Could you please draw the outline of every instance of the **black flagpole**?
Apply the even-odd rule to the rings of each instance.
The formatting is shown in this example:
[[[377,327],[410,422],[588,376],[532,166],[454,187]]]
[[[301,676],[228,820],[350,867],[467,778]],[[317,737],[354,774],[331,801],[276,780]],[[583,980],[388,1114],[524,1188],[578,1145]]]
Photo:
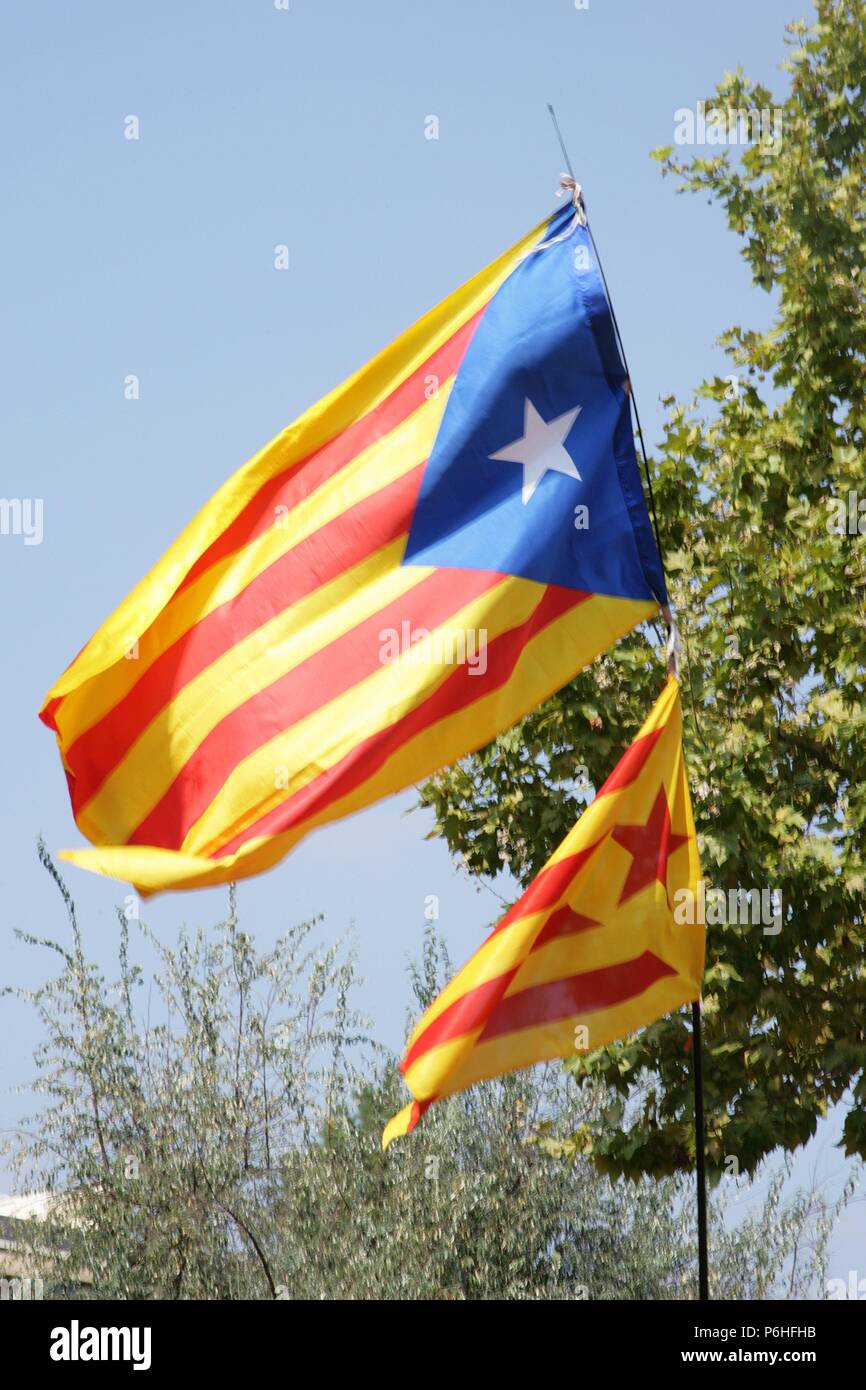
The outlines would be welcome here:
[[[691,1006],[693,1031],[692,1036],[697,1202],[699,1280],[699,1301],[709,1301],[708,1254],[704,1108],[702,1062],[702,1045],[700,1001],[694,1001]],[[592,231],[588,228],[590,239],[607,299],[616,338],[628,383],[629,397],[635,420],[649,496],[651,516],[661,564],[664,565],[651,478],[637,403],[625,352],[606,279]],[[569,175],[575,180],[574,171],[564,142],[553,106],[548,102],[548,109]],[[670,609],[665,611],[669,620]]]
[[[699,1301],[709,1301],[707,1218],[705,1156],[704,1100],[703,1093],[701,1009],[700,999],[691,1004],[693,1029],[692,1042],[694,1090],[694,1110],[698,1229],[699,1295]]]

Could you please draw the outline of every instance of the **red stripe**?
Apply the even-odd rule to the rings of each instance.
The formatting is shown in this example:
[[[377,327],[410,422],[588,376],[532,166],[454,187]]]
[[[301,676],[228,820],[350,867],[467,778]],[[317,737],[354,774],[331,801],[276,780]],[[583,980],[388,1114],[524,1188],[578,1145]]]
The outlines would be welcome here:
[[[45,705],[39,713],[39,717],[46,726],[59,733],[55,715],[66,695],[61,695],[46,701]],[[64,670],[63,675],[72,667],[82,654],[89,644],[85,643]]]
[[[515,968],[469,989],[457,998],[432,1020],[409,1049],[400,1065],[400,1069],[404,1074],[418,1057],[441,1043],[452,1040],[475,1030],[490,1017],[519,968]]]
[[[493,1012],[508,986],[525,961],[521,960],[513,969],[469,989],[439,1014],[417,1038],[401,1064],[401,1069],[404,1073],[419,1056],[435,1046],[468,1033],[479,1027]],[[602,924],[565,906],[552,914],[532,943],[529,955],[552,940],[574,935]]]
[[[598,792],[598,797],[617,791],[634,782],[644,767],[657,742],[667,726],[663,725],[637,739],[631,744]]]
[[[62,701],[62,697],[55,697],[52,699],[48,700],[43,708],[39,713],[40,720],[49,728],[57,733],[57,725],[55,715]]]
[[[444,343],[378,406],[346,427],[342,432],[303,459],[297,461],[262,485],[234,520],[195,561],[175,591],[179,594],[212,565],[241,548],[273,526],[277,506],[292,508],[351,461],[357,454],[400,424],[426,400],[430,376],[444,382],[457,371],[476,327],[487,306],[485,305]],[[47,701],[39,716],[48,727],[57,731],[56,714],[64,696]]]
[[[309,784],[212,852],[211,859],[232,854],[250,839],[284,832],[351,792],[373,775],[404,743],[430,726],[507,684],[513,673],[528,641],[550,623],[587,599],[589,594],[549,584],[535,609],[526,621],[491,641],[487,647],[488,667],[484,676],[472,676],[466,666],[459,667],[426,699],[393,724],[362,741],[334,766],[313,779]],[[454,574],[464,576],[464,581],[475,572],[455,570]]]
[[[550,941],[576,935],[586,930],[601,926],[599,922],[575,911],[567,904],[551,915],[539,934],[534,940],[531,948],[534,952]]]
[[[596,842],[543,868],[536,876],[520,899],[510,908],[493,930],[497,933],[515,921],[533,913],[545,911],[555,904],[589,858],[603,841],[604,836]]]
[[[478,1041],[485,1042],[512,1032],[606,1009],[638,995],[662,978],[676,975],[677,971],[651,952],[647,951],[633,960],[537,985],[503,999],[493,1013]]]
[[[541,869],[520,899],[509,910],[493,930],[499,931],[516,920],[551,907],[560,897],[573,879],[606,836],[592,844]],[[635,780],[643,768],[664,728],[654,730],[631,744],[597,794],[596,799],[622,789]]]
[[[457,371],[479,320],[484,312],[484,307],[458,330],[382,402],[305,458],[292,464],[275,477],[267,480],[237,516],[192,565],[176,592],[180,592],[209,567],[246,545],[273,525],[276,506],[285,507],[290,510],[353,460],[360,452],[397,427],[425,402],[428,377],[434,376],[442,383]]]
[[[128,843],[179,848],[185,835],[206,810],[231,773],[246,756],[381,668],[381,633],[384,628],[399,628],[407,619],[413,628],[436,629],[458,610],[500,583],[502,576],[484,571],[438,570],[400,596],[229,712],[199,744],[158,803],[128,838]]]
[[[405,1132],[408,1133],[412,1131],[418,1123],[432,1102],[430,1099],[425,1101],[415,1101],[412,1106],[409,1122]]]
[[[159,654],[128,693],[98,722],[73,742],[66,755],[75,779],[72,805],[76,812],[86,804],[151,722],[189,682],[240,641],[285,609],[407,532],[424,468],[421,464],[342,514],[287,551],[249,583],[241,593],[213,610]]]

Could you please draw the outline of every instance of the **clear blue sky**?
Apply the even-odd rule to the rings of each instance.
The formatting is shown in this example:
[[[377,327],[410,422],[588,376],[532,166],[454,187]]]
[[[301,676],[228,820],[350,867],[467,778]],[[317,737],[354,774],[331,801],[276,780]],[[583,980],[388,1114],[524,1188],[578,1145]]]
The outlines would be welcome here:
[[[3,710],[0,894],[0,982],[36,983],[48,962],[13,940],[13,927],[62,933],[63,913],[34,853],[39,831],[53,850],[82,842],[73,824],[53,738],[35,719],[42,696],[59,671],[219,484],[280,428],[550,210],[562,163],[545,106],[554,102],[587,198],[649,436],[659,432],[659,395],[689,392],[702,375],[722,365],[713,340],[728,324],[766,322],[768,303],[751,284],[721,212],[663,182],[647,151],[672,140],[675,110],[709,95],[724,70],[738,65],[776,87],[784,22],[809,12],[804,0],[729,0],[723,7],[666,0],[591,0],[587,11],[566,0],[440,0],[435,6],[396,0],[291,0],[287,13],[268,0],[92,0],[88,5],[7,0],[2,18],[3,309],[0,496],[44,498],[44,540],[38,547],[1,535]],[[456,963],[472,952],[496,912],[496,900],[461,878],[407,795],[313,836],[275,871],[240,886],[240,911],[262,945],[290,921],[323,911],[330,937],[354,925],[364,974],[363,1001],[382,1040],[399,1047],[407,999],[406,958],[419,947],[425,895],[440,895],[442,928]],[[36,1024],[22,1006],[3,1002],[0,1128],[19,1116],[22,1098],[6,1093],[30,1074]],[[123,887],[70,868],[69,875],[92,953],[109,962]],[[222,893],[160,897],[145,913],[158,934],[171,940],[181,922],[208,923],[222,910]],[[833,1273],[866,1264],[862,1205],[846,1216]],[[829,1129],[815,1150],[823,1174],[840,1172]],[[289,246],[290,270],[272,267],[277,243]],[[140,377],[140,400],[124,400],[124,378]],[[140,140],[124,139],[124,118],[140,120]],[[439,140],[424,139],[424,121],[439,118]]]

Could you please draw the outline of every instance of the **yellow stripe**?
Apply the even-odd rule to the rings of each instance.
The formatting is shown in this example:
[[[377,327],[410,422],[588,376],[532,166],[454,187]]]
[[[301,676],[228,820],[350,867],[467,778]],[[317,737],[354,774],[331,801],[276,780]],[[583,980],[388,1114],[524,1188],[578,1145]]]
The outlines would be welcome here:
[[[590,1050],[595,1050],[632,1033],[699,996],[699,986],[696,980],[677,975],[662,977],[638,995],[609,1008],[512,1032],[473,1046],[459,1066],[452,1068],[451,1064],[459,1054],[457,1047],[450,1057],[444,1048],[438,1065],[432,1053],[426,1054],[408,1070],[405,1080],[414,1097],[421,1100],[454,1094],[476,1083],[544,1061],[575,1056],[575,1031],[580,1025],[589,1028]]]
[[[422,567],[401,567],[405,535],[286,609],[236,643],[191,681],[158,713],[79,814],[78,825],[95,843],[122,843],[157,804],[208,734],[232,711],[420,583],[433,571]]]
[[[217,797],[184,839],[183,851],[208,854],[304,786],[313,777],[339,761],[368,738],[395,723],[447,680],[455,668],[422,660],[426,651],[432,653],[435,631],[398,659],[382,666],[312,714],[259,747],[232,770]],[[491,640],[532,614],[544,591],[538,584],[516,589],[513,581],[507,578],[486,594],[457,610],[442,626],[462,631],[487,627]],[[276,767],[290,769],[285,787],[274,789]]]
[[[414,1028],[407,1043],[407,1053],[431,1023],[460,995],[513,968],[544,923],[563,903],[569,902],[576,891],[585,892],[588,879],[598,877],[606,882],[609,871],[609,860],[602,866],[592,858],[576,874],[549,908],[518,919],[491,936],[436,998]],[[631,789],[626,786],[590,803],[545,865],[544,869],[587,848],[608,833],[611,825],[619,816],[621,799]],[[668,721],[675,710],[676,690],[670,681],[637,738]],[[663,736],[656,745],[644,769],[652,782],[651,762],[665,758],[667,738]],[[652,803],[657,791],[655,782],[650,795],[647,781],[642,776],[633,786]],[[672,804],[671,809],[674,826],[678,830],[678,817]],[[685,833],[694,834],[693,826],[685,825]],[[615,847],[627,864],[627,853]],[[586,900],[581,898],[582,909],[588,915]],[[672,737],[679,737],[675,719]],[[669,777],[675,782],[676,772],[673,768]]]
[[[639,894],[613,913],[603,902],[599,909],[605,919],[597,926],[535,946],[535,937],[563,899],[576,898],[582,912],[592,915],[592,905],[586,897],[586,880],[581,877],[579,887],[572,883],[552,909],[519,920],[491,937],[449,983],[422,1017],[406,1044],[406,1056],[429,1026],[455,1000],[485,982],[520,966],[502,996],[507,999],[535,986],[627,962],[649,949],[672,965],[689,969],[690,955],[683,937],[688,929],[671,923],[664,891],[660,884]],[[628,870],[629,856],[615,841],[601,851],[603,857],[596,861],[596,876],[605,883],[604,895],[610,902],[611,892],[616,896]],[[681,856],[680,865],[688,864],[683,845],[670,857],[676,873],[675,856]],[[446,1045],[442,1042],[429,1049],[431,1053]]]
[[[382,767],[357,788],[310,816],[283,836],[267,837],[267,846],[278,840],[282,848],[273,858],[264,844],[264,859],[273,864],[314,827],[343,817],[419,780],[492,739],[556,691],[599,652],[658,610],[654,603],[596,596],[553,621],[524,646],[508,682],[442,719],[399,746]],[[493,633],[495,624],[486,613],[476,623]],[[508,579],[509,585],[537,587],[532,580]],[[501,591],[497,589],[487,596],[491,603]]]
[[[567,937],[555,938],[530,952],[506,991],[504,997],[512,997],[528,989],[554,981],[624,963],[638,957],[647,949],[659,954],[669,918],[666,896],[661,884],[655,883],[628,901],[620,911],[605,909],[605,919],[598,927],[581,931]],[[610,884],[617,893],[631,862],[630,856],[612,841],[602,852]],[[593,909],[581,894],[580,908],[591,915]],[[606,895],[609,902],[611,893],[609,887]]]
[[[681,740],[682,725],[678,682],[670,676],[650,715],[634,738],[633,744],[660,728],[662,732],[639,777],[625,786],[592,801],[569,833],[553,853],[545,868],[556,863],[597,839],[611,819],[616,799],[627,795],[632,796],[642,805],[646,801],[650,808],[658,790],[658,782],[650,787],[651,777],[647,777],[650,767],[665,758],[669,764],[664,778],[669,789],[678,775],[676,766],[670,762],[671,755]]]
[[[562,896],[577,910],[598,920],[599,926],[532,948],[539,926],[557,908],[513,924],[524,931],[512,952],[500,952],[496,963],[501,972],[524,958],[503,996],[509,999],[537,986],[624,963],[650,950],[676,972],[610,1008],[514,1030],[482,1044],[478,1041],[487,1022],[462,1037],[448,1039],[418,1056],[407,1070],[406,1081],[416,1098],[425,1100],[459,1091],[477,1081],[541,1061],[575,1054],[575,1030],[580,1024],[587,1028],[590,1048],[595,1049],[639,1028],[700,994],[705,940],[701,925],[678,925],[673,919],[665,889],[656,882],[619,907],[618,898],[631,858],[615,841],[607,841]],[[695,890],[700,870],[681,742],[681,712],[677,682],[670,681],[639,737],[664,721],[668,724],[636,781],[595,803],[583,815],[547,864],[606,833],[617,823],[639,823],[655,801],[660,781],[665,786],[674,832],[693,836],[670,855],[668,880],[672,897],[679,886]],[[479,952],[449,985],[447,1002],[441,995],[420,1022],[406,1051],[441,1010],[440,1006],[470,989],[485,972],[475,969]],[[581,834],[589,821],[595,821],[591,834]]]
[[[519,918],[500,930],[493,932],[445,987],[427,1009],[410,1034],[406,1046],[407,1054],[430,1025],[460,997],[515,968],[555,907]]]
[[[46,702],[70,692],[121,660],[132,639],[141,636],[166,604],[200,555],[219,537],[267,481],[303,459],[382,402],[460,328],[485,305],[521,259],[546,231],[548,217],[514,246],[435,307],[360,370],[310,408],[233,475],[195,517],[161,559],[95,633],[82,652],[48,692]]]
[[[663,887],[657,883],[644,890],[611,913],[611,893],[617,898],[632,859],[617,842],[609,842],[575,874],[549,909],[527,915],[492,933],[428,1008],[411,1033],[406,1046],[407,1054],[434,1020],[460,996],[520,965],[519,970],[505,992],[508,997],[531,985],[634,958],[645,949],[657,950],[663,938],[666,944],[665,958],[674,962],[679,956],[674,939],[682,931],[670,922]],[[533,943],[548,919],[565,904],[571,904],[587,916],[597,918],[601,924],[536,947]],[[670,857],[672,882],[684,886],[697,880],[699,871],[693,825],[672,812],[673,831],[692,835],[689,845],[681,845]],[[596,824],[593,834],[572,845],[572,853],[608,833],[614,823],[633,819],[619,792],[604,800],[609,813],[603,825]],[[653,789],[650,805],[659,786],[650,773]],[[588,814],[585,810],[576,827],[584,823]]]
[[[486,742],[554,692],[598,652],[657,610],[653,603],[595,596],[552,622],[525,645],[507,684],[424,730],[396,750],[383,766],[356,788],[282,834],[257,837],[223,859],[209,860],[200,853],[181,853],[149,847],[112,847],[67,851],[63,856],[75,864],[134,884],[143,895],[171,888],[206,887],[253,875],[273,866],[313,827],[340,818],[416,781]],[[506,583],[537,590],[533,581],[510,579]],[[304,784],[320,770],[305,767]],[[291,766],[285,756],[273,761]]]
[[[413,1097],[418,1100],[431,1100],[443,1095],[453,1093],[449,1088],[453,1078],[461,1075],[468,1066],[477,1046],[477,1040],[483,1030],[482,1024],[470,1033],[442,1043],[422,1054],[404,1073],[404,1080]]]
[[[289,527],[272,526],[243,549],[216,564],[172,600],[140,642],[135,660],[122,659],[98,680],[70,694],[60,708],[56,720],[65,747],[100,720],[132,688],[161,653],[193,629],[200,619],[235,597],[286,552],[347,511],[425,461],[431,450],[453,383],[453,377],[441,386],[437,396],[421,405],[397,427],[357,455],[354,460],[291,510]],[[111,836],[116,842],[124,837],[118,834]]]
[[[385,1150],[395,1138],[405,1135],[409,1130],[414,1106],[414,1102],[410,1102],[388,1122],[383,1132],[382,1139],[382,1149]]]

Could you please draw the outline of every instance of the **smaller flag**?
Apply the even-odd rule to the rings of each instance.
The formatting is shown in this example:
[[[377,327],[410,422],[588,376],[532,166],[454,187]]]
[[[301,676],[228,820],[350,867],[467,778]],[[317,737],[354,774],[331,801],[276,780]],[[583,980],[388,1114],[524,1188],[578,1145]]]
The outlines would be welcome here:
[[[705,937],[696,912],[677,910],[697,901],[700,866],[682,748],[682,716],[678,680],[670,676],[648,719],[602,788],[523,895],[425,1013],[410,1036],[400,1069],[414,1098],[385,1128],[382,1147],[413,1128],[429,1105],[477,1082],[556,1057],[564,1058],[605,1046],[700,996]]]

